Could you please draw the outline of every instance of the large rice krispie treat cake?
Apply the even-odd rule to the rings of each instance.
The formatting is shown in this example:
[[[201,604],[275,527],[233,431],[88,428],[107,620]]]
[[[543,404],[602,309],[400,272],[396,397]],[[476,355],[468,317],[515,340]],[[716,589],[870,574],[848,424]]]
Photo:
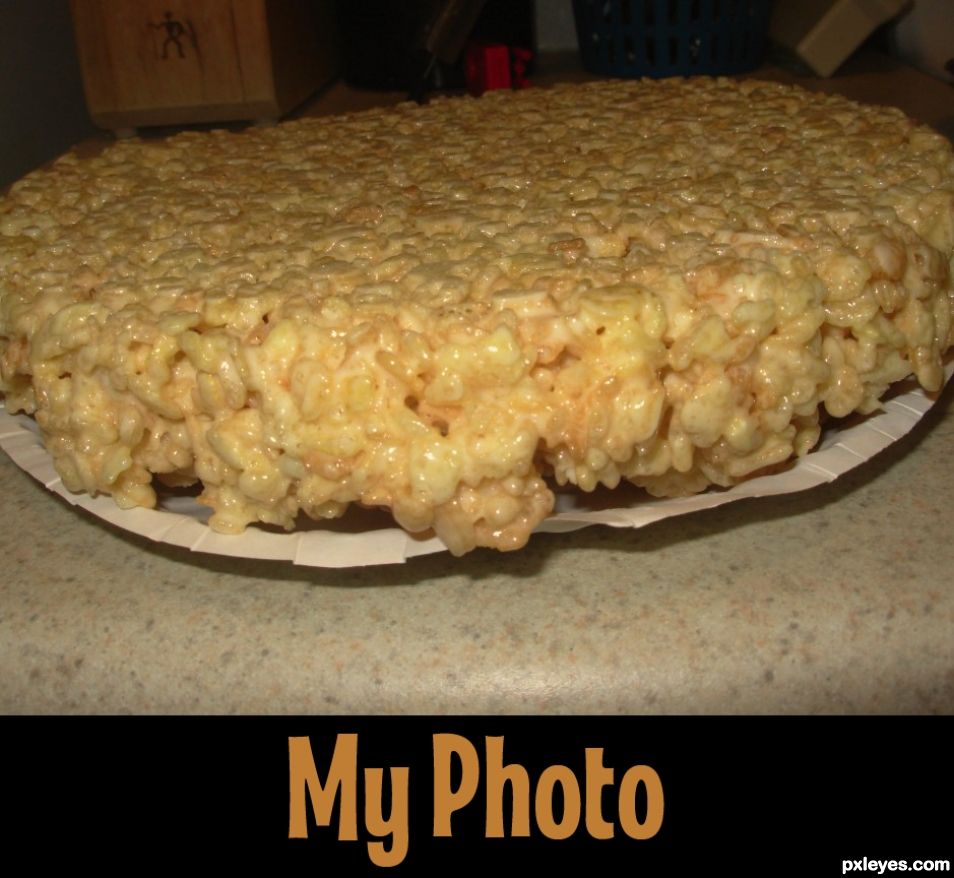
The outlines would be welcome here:
[[[890,385],[912,374],[930,391],[942,384],[942,354],[951,344],[954,157],[949,142],[900,113],[772,84],[703,79],[604,83],[444,101],[247,131],[181,134],[161,142],[118,142],[94,159],[65,158],[17,183],[0,203],[0,385],[7,409],[34,414],[63,481],[73,491],[109,493],[123,507],[154,505],[156,485],[200,483],[214,530],[238,534],[252,521],[292,528],[300,511],[318,520],[340,516],[352,502],[387,509],[410,532],[433,528],[455,554],[480,546],[517,549],[553,507],[552,485],[614,486],[624,479],[664,497],[729,485],[810,450],[818,439],[820,414],[870,413]]]

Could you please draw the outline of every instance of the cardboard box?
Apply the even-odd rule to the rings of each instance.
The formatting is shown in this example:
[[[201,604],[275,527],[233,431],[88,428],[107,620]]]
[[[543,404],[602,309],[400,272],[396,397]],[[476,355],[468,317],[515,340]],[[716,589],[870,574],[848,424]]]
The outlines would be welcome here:
[[[792,51],[819,76],[830,76],[848,58],[877,27],[893,18],[906,6],[908,0],[803,0],[799,3],[792,0],[782,0],[775,4],[769,34],[773,41]]]

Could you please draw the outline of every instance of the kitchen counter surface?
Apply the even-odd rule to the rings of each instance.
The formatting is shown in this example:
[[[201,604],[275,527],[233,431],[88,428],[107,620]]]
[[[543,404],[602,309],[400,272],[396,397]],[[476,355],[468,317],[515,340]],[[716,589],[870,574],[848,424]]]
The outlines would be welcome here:
[[[483,549],[458,560],[446,554],[416,558],[401,566],[336,571],[202,555],[126,534],[68,506],[0,455],[3,575],[0,579],[0,709],[6,713],[173,712],[229,713],[522,712],[952,712],[954,706],[954,548],[949,519],[954,495],[954,392],[950,387],[910,435],[832,484],[796,495],[743,501],[631,531],[593,528],[565,535],[536,535],[525,550],[503,556]],[[954,90],[904,67],[871,72],[863,66],[829,80],[807,83],[862,99],[893,103],[943,131],[954,115]],[[313,113],[357,106],[345,86],[333,86],[304,110]],[[764,74],[793,81],[792,75],[772,69]]]

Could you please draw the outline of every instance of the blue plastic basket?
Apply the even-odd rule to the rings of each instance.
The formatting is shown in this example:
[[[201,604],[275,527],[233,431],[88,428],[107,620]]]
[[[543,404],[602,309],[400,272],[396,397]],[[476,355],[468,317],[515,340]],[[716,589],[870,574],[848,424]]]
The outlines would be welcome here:
[[[681,75],[740,73],[759,66],[764,53],[772,0],[574,0],[574,11],[580,50],[584,67],[591,72],[620,77],[661,77]]]

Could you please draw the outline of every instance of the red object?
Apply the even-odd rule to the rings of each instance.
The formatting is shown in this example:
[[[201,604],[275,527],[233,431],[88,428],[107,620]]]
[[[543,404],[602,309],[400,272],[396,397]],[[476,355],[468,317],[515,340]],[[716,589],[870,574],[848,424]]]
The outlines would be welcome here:
[[[476,96],[488,90],[511,88],[524,88],[529,86],[529,81],[524,75],[533,53],[525,49],[498,44],[472,43],[467,46],[465,58],[465,75],[468,91]]]
[[[520,89],[530,87],[530,81],[525,75],[527,69],[532,58],[532,53],[530,50],[518,47],[514,47],[511,51],[512,59],[513,87]]]

